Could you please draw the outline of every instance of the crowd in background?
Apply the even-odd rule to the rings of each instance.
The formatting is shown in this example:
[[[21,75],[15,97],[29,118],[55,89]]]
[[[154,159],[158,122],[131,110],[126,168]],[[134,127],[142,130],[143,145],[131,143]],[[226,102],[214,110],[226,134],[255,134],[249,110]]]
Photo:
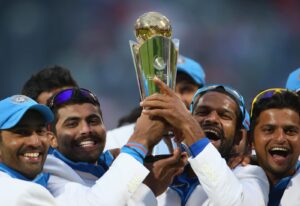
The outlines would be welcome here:
[[[176,0],[172,1],[133,1],[129,0],[121,1],[106,1],[102,0],[84,1],[39,1],[33,0],[27,1],[17,0],[13,1],[1,0],[0,5],[0,64],[1,68],[0,75],[2,84],[7,86],[0,88],[0,94],[2,98],[17,92],[22,88],[22,84],[35,72],[48,65],[59,64],[71,69],[73,75],[82,86],[92,89],[101,97],[104,114],[104,119],[108,128],[115,127],[119,118],[139,104],[139,94],[130,51],[128,40],[134,40],[133,27],[135,20],[143,13],[150,11],[159,11],[169,18],[173,27],[173,36],[181,40],[180,52],[200,62],[206,70],[208,83],[227,83],[239,89],[245,97],[248,109],[252,97],[261,89],[273,86],[284,86],[284,80],[291,71],[299,66],[299,36],[300,30],[298,22],[299,16],[299,2],[295,0],[255,1],[243,2],[235,0],[225,1],[212,1],[206,2],[193,0],[185,1]]]

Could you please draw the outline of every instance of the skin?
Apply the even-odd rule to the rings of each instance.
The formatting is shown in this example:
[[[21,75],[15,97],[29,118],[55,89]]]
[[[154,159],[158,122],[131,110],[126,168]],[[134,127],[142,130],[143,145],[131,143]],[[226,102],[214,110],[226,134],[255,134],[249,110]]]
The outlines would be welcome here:
[[[145,108],[151,108],[149,109],[144,109],[142,112],[143,114],[148,115],[153,118],[159,117],[164,119],[171,127],[174,131],[175,135],[175,141],[180,142],[184,140],[187,145],[190,146],[195,142],[201,139],[205,136],[201,128],[195,118],[193,118],[191,114],[187,109],[183,102],[181,101],[180,97],[165,84],[157,78],[153,78],[155,83],[160,89],[160,92],[152,95],[144,99],[139,105]]]
[[[38,112],[34,110],[28,110],[16,126],[10,129],[1,131],[0,152],[2,162],[11,168],[17,171],[26,177],[30,179],[34,179],[42,170],[46,157],[49,146],[49,139],[51,135],[47,130],[43,116]]]
[[[57,148],[62,154],[71,160],[75,162],[83,162],[96,163],[100,154],[102,154],[105,145],[106,137],[106,131],[101,116],[100,109],[96,106],[87,102],[82,104],[66,105],[58,110],[57,115],[58,120],[55,127],[56,133],[56,138],[54,138],[52,142],[52,146]]]
[[[186,80],[179,81],[181,82],[176,83],[175,91],[180,97],[183,102],[186,106],[188,109],[190,104],[191,104],[194,93],[198,90],[199,86]]]
[[[265,171],[272,185],[276,184],[281,178],[295,174],[295,166],[298,160],[300,152],[300,119],[299,114],[295,111],[290,109],[284,108],[286,109],[268,109],[260,113],[255,126],[254,131],[254,146],[256,151],[257,159],[259,164]],[[282,156],[283,155],[273,154],[272,156],[271,149],[275,147],[282,148],[286,148],[288,151],[286,155]]]
[[[202,128],[204,132],[208,137],[213,145],[217,148],[223,157],[228,157],[233,146],[236,140],[240,140],[241,133],[236,131],[238,118],[237,113],[238,109],[237,105],[233,99],[227,95],[219,92],[213,91],[209,91],[198,98],[195,104],[195,108],[193,112],[193,115],[198,122]],[[219,138],[213,138],[213,135],[210,134],[213,133]]]

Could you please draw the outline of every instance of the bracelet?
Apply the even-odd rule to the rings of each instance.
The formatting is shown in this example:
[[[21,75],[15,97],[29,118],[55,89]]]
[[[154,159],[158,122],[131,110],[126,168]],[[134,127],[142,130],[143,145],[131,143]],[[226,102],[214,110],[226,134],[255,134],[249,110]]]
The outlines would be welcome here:
[[[143,144],[131,141],[129,142],[124,146],[132,147],[135,148],[142,153],[143,156],[146,156],[148,152],[148,150]]]

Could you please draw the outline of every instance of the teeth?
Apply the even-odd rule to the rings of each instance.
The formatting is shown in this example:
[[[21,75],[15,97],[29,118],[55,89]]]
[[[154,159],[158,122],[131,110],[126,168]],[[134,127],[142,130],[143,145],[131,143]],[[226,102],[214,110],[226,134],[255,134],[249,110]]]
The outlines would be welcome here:
[[[287,148],[275,147],[270,150],[270,151],[274,152],[279,151],[287,152],[289,150]]]
[[[212,133],[216,135],[218,135],[218,133],[216,131],[207,129],[205,130],[204,131],[204,132],[208,132]]]
[[[37,158],[39,155],[39,153],[25,153],[24,156],[26,157],[33,158]]]
[[[83,141],[82,143],[81,141],[79,145],[83,147],[93,146],[94,145],[94,141]]]

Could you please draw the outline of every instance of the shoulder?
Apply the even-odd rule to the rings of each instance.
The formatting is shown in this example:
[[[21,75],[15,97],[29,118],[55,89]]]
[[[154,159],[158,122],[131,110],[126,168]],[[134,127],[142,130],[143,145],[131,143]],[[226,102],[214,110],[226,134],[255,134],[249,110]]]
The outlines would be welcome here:
[[[55,205],[55,201],[53,197],[49,192],[48,190],[43,187],[39,185],[34,183],[16,179],[10,177],[4,176],[1,175],[0,180],[0,185],[2,185],[0,188],[0,194],[1,204],[3,204],[7,206],[10,205],[17,205],[15,206],[22,205],[26,206],[33,205],[31,206],[40,205]]]
[[[48,153],[44,166],[43,171],[50,174],[50,178],[52,176],[56,176],[65,179],[67,179],[75,181],[79,177],[75,171],[68,165],[63,161],[53,155],[49,154]]]
[[[54,155],[48,154],[47,157],[43,170],[45,172],[50,174],[50,177],[48,183],[48,190],[55,196],[56,196],[61,193],[66,185],[72,182],[81,183],[79,184],[84,184],[84,180],[79,176],[79,174],[63,161],[55,157]]]
[[[250,175],[262,177],[266,178],[266,176],[264,170],[259,166],[253,165],[249,165],[251,164],[245,166],[239,165],[235,168],[234,167],[233,171],[236,176],[241,176],[248,175],[248,176]]]
[[[286,189],[285,190],[281,200],[281,205],[299,205],[300,199],[299,189],[300,187],[300,169],[298,168],[297,172],[294,174],[289,183]]]

